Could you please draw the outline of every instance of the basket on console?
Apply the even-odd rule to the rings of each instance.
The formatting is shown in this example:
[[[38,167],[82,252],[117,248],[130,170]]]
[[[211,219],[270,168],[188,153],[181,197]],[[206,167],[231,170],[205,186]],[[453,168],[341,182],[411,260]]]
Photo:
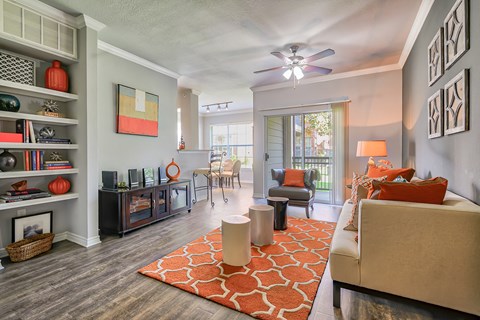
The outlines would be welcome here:
[[[46,233],[44,234],[36,235],[29,238],[18,241],[11,244],[6,247],[8,253],[12,262],[18,262],[27,260],[31,258],[47,251],[51,249],[53,240],[55,235],[52,233]]]

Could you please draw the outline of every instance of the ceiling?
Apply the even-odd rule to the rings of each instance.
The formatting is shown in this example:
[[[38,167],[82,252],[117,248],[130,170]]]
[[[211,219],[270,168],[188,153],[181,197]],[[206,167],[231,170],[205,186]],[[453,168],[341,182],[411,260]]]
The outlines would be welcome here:
[[[233,100],[233,104],[228,107],[232,110],[252,108],[253,101],[251,87],[286,82],[280,70],[254,75],[254,71],[281,65],[283,61],[271,55],[271,51],[280,51],[286,54],[291,43],[300,44],[299,54],[306,57],[328,48],[335,49],[336,55],[316,61],[311,64],[333,69],[334,74],[393,64],[398,62],[422,0],[217,0],[124,0],[120,1],[102,0],[41,0],[43,2],[75,16],[82,12],[107,26],[98,33],[100,40],[144,58],[181,75],[178,85],[200,91],[200,105]],[[311,72],[305,78],[320,76]]]

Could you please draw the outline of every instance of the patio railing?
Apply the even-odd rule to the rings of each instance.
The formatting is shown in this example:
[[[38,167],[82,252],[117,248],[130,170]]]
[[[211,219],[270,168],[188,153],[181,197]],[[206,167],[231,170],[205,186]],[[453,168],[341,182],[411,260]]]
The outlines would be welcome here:
[[[316,190],[328,191],[332,190],[332,183],[333,179],[332,175],[333,165],[333,161],[332,157],[308,156],[305,159],[304,169],[309,169],[314,168],[318,170],[319,174],[319,178],[316,183]],[[302,157],[292,157],[292,164],[293,168],[300,169],[302,168]]]

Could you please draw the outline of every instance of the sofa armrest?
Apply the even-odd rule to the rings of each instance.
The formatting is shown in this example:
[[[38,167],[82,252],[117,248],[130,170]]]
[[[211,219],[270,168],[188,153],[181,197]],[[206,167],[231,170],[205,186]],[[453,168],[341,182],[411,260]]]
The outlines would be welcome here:
[[[480,314],[480,277],[478,273],[480,269],[480,207],[476,206],[459,207],[453,206],[424,204],[394,201],[362,200],[359,207],[359,243],[361,274],[361,286],[452,308],[471,313]]]
[[[309,169],[305,170],[305,176],[304,180],[305,186],[313,192],[313,196],[315,195],[316,185],[316,183],[315,183],[318,178],[318,174],[317,169]]]

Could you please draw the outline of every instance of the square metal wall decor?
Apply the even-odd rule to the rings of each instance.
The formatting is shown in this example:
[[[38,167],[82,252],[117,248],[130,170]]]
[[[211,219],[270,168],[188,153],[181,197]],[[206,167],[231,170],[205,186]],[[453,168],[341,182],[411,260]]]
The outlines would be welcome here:
[[[448,135],[460,132],[467,131],[469,128],[469,80],[468,78],[469,74],[468,69],[464,69],[444,86],[444,129],[445,135]]]
[[[457,0],[452,8],[444,20],[444,51],[445,69],[449,69],[469,48],[469,0]]]
[[[443,28],[440,28],[429,45],[428,48],[428,82],[429,86],[436,82],[443,74],[444,70],[443,65]]]
[[[440,89],[431,96],[428,100],[428,105],[427,103],[428,111],[428,138],[430,139],[439,137],[443,135],[443,89]]]

